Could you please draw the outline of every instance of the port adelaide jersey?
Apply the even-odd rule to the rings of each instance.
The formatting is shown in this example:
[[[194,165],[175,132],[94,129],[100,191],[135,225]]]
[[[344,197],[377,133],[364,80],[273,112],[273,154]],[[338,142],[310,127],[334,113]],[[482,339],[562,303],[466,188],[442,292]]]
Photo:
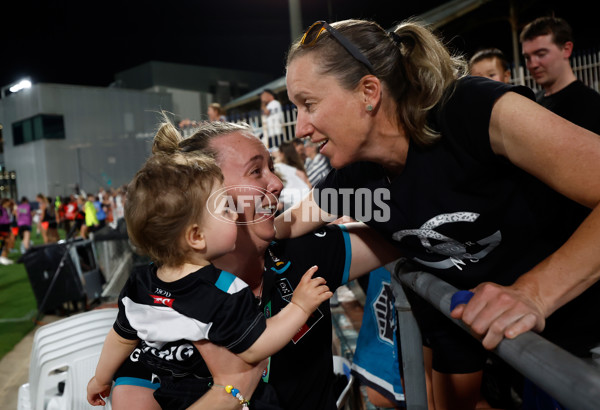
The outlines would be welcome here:
[[[199,353],[190,341],[208,340],[215,344],[223,346],[235,353],[243,352],[253,344],[266,328],[266,319],[256,305],[253,294],[245,282],[230,273],[209,265],[174,282],[163,282],[156,275],[157,266],[153,264],[133,272],[122,292],[119,301],[119,313],[113,328],[121,336],[128,339],[142,339],[142,352],[140,359],[161,374],[161,370],[176,377],[191,374],[201,377],[211,377]]]

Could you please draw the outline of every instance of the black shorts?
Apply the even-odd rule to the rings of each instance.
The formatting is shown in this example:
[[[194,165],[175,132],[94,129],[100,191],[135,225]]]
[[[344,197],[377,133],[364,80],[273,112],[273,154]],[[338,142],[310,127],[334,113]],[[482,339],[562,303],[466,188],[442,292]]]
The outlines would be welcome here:
[[[23,237],[23,233],[27,231],[31,232],[31,226],[29,225],[22,225],[18,227],[18,233],[21,238]]]
[[[0,224],[0,239],[5,239],[10,237],[11,235],[11,229],[10,224]]]
[[[138,360],[140,348],[136,347],[127,359],[116,372],[113,378],[115,382],[114,387],[121,385],[131,385],[149,388],[154,390],[154,397],[162,408],[172,410],[186,409],[210,389],[212,378],[204,378],[192,376],[182,377],[174,377],[167,375],[158,376]],[[256,410],[282,410],[274,388],[270,385],[260,382],[252,396],[252,408]]]
[[[130,385],[144,387],[154,390],[158,389],[160,386],[160,380],[158,376],[137,360],[141,349],[137,346],[134,350],[116,372],[113,378],[115,387],[119,385]]]

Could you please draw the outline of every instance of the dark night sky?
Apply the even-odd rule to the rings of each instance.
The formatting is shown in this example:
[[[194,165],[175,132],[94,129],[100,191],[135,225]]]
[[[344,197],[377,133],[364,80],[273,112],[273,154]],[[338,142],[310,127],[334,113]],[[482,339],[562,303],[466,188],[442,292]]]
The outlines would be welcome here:
[[[110,0],[99,2],[64,0],[21,0],[3,2],[0,23],[0,87],[30,75],[32,81],[101,86],[109,86],[117,72],[151,60],[240,69],[269,73],[276,77],[284,74],[284,54],[290,42],[288,0],[176,0],[166,1]],[[303,28],[320,19],[331,21],[349,18],[366,18],[375,20],[386,28],[408,17],[422,13],[445,2],[429,0],[301,0]],[[509,0],[494,0],[443,28],[441,34],[457,49],[469,55],[481,46],[495,46],[512,56],[510,29],[507,20]],[[566,18],[574,27],[577,49],[600,47],[600,31],[587,1],[514,0],[518,5],[520,24],[553,10],[556,15]]]

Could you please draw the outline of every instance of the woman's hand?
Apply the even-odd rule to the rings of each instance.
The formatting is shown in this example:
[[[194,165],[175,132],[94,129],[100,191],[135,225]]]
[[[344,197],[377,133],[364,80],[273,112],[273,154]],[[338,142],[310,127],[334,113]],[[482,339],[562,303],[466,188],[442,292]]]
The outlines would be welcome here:
[[[468,303],[459,305],[451,312],[451,317],[461,320],[468,325],[475,334],[482,338],[482,345],[489,350],[494,349],[504,337],[511,339],[529,330],[540,332],[545,328],[545,310],[541,301],[516,286],[505,287],[493,283],[485,282],[472,289],[474,295]]]

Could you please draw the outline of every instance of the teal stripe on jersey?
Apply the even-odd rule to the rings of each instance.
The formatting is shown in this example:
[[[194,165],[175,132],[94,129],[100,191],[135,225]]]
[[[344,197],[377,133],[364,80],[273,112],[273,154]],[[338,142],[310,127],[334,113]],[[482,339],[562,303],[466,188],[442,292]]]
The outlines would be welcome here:
[[[236,276],[226,271],[222,271],[218,279],[215,284],[216,287],[221,290],[228,293],[229,289],[236,278]]]
[[[345,225],[340,224],[339,226],[343,234],[344,241],[345,247],[345,259],[344,270],[341,284],[345,284],[348,282],[349,274],[350,267],[352,258],[352,250],[350,236],[347,229]]]

